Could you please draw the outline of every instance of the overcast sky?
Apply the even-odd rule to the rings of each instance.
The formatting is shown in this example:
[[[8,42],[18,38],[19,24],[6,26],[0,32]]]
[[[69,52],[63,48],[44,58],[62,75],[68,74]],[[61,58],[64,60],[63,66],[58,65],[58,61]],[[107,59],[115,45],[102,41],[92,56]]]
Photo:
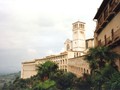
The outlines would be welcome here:
[[[79,20],[86,23],[85,27],[86,33],[86,38],[90,38],[93,37],[93,33],[95,29],[95,23],[93,19],[102,1],[103,0],[0,0],[0,73],[5,72],[13,72],[20,71],[21,67],[21,62],[26,61],[28,61],[36,58],[40,58],[51,54],[58,53],[64,50],[64,43],[67,38],[72,39],[72,23],[73,23]]]

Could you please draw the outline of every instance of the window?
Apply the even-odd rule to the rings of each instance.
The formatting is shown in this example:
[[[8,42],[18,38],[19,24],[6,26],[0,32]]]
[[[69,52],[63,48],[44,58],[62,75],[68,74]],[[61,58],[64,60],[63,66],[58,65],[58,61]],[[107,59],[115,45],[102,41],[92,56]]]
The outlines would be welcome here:
[[[89,73],[87,69],[87,75]]]
[[[65,72],[67,72],[67,69],[65,69]]]
[[[79,24],[79,28],[82,28],[82,24]]]
[[[77,24],[76,25],[75,23],[74,28],[77,28]]]
[[[84,24],[83,27],[84,29]]]
[[[81,72],[83,73],[83,68],[81,68]]]
[[[64,61],[63,59],[63,63],[64,65]]]
[[[85,67],[84,69],[84,74],[85,72]]]
[[[79,55],[77,51],[77,53],[77,58]]]

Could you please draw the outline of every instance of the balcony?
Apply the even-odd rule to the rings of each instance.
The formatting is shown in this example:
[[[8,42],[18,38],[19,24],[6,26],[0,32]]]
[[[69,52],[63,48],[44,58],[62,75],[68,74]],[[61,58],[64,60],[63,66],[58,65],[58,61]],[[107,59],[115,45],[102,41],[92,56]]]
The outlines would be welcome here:
[[[109,8],[109,12],[116,11],[120,8],[120,0],[112,0],[110,5]]]
[[[107,25],[110,20],[112,20],[112,19],[115,15],[115,13],[116,15],[118,11],[119,13],[120,7],[120,0],[110,0],[112,1],[108,3],[108,4],[101,13],[101,14],[98,20],[98,24],[96,28],[96,29],[95,33],[96,31],[98,34],[102,31],[102,27],[103,28]]]
[[[105,45],[105,41],[102,41],[101,44],[101,46],[104,46]]]
[[[120,45],[120,27],[118,30],[114,32],[114,34],[113,39],[111,44],[108,45],[113,48],[119,45]]]
[[[101,42],[101,40],[98,41],[98,46],[107,46],[114,47],[118,45],[119,44],[120,46],[120,27],[118,30],[114,32],[114,36],[110,36],[106,38],[107,39]]]
[[[114,35],[113,40],[115,41],[119,39],[120,39],[120,29],[118,29],[118,30],[114,32]]]
[[[109,16],[109,7],[107,6],[104,12],[104,21],[106,18],[107,17]]]

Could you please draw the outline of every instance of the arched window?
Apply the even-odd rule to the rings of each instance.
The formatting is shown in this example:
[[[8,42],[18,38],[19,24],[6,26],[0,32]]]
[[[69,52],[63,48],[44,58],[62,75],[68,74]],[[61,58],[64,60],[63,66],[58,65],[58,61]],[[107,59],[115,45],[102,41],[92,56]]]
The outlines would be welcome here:
[[[81,68],[81,72],[83,73],[83,68]]]
[[[63,63],[64,65],[64,61],[63,59]]]
[[[87,69],[87,75],[89,73]]]
[[[77,56],[78,58],[79,54],[77,51]]]
[[[84,69],[84,74],[85,72],[85,67]]]

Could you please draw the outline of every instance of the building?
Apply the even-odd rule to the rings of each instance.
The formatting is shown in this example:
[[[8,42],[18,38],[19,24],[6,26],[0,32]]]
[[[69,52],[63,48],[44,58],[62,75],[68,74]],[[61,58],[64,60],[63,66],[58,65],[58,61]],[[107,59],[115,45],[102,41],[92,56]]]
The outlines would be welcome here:
[[[67,39],[64,44],[65,48],[65,51],[57,55],[52,55],[44,57],[44,58],[32,60],[33,61],[23,62],[22,65],[21,74],[21,78],[25,79],[26,78],[31,78],[29,77],[33,76],[37,74],[36,66],[39,64],[42,64],[46,62],[47,61],[51,61],[57,63],[59,68],[60,69],[66,72],[72,72],[76,74],[78,76],[82,76],[82,74],[86,72],[87,73],[91,72],[90,71],[89,67],[88,66],[87,62],[84,61],[82,56],[86,54],[87,47],[88,48],[93,47],[94,44],[93,43],[94,40],[92,39],[85,40],[84,25],[85,23],[78,21],[74,23],[73,24],[73,40],[71,40]],[[81,70],[83,69],[83,71],[77,72],[79,73],[76,73],[73,71],[77,69],[75,68],[81,68]],[[74,62],[78,63],[76,67],[76,64]],[[87,42],[87,46],[86,48],[86,44]]]
[[[73,73],[78,77],[84,76],[82,75],[85,73],[90,74],[90,68],[88,63],[86,63],[88,62],[84,60],[84,56],[85,55],[81,56],[69,59],[68,64],[68,71]]]
[[[94,18],[95,21],[96,19],[96,29],[94,33],[95,45],[96,46],[108,46],[112,48],[111,50],[116,52],[120,54],[120,0],[103,0],[103,1],[96,14]],[[119,68],[120,71],[120,59],[116,61],[116,63]]]
[[[87,52],[89,48],[93,48],[94,46],[94,38],[90,38],[90,39],[85,40],[86,44],[86,50],[84,50],[84,52],[79,53],[82,55],[79,55],[75,54],[74,58],[72,58],[68,59],[68,72],[71,72],[75,74],[75,76],[76,74],[78,78],[79,77],[83,76],[84,73],[90,74],[90,70],[89,63],[88,62],[84,60],[84,56]]]
[[[27,78],[31,78],[29,77],[36,75],[37,73],[36,67],[37,65],[45,63],[47,61],[51,61],[57,63],[59,68],[60,69],[67,72],[68,70],[68,59],[70,58],[74,58],[74,53],[76,52],[70,51],[66,51],[64,52],[63,52],[57,55],[53,55],[47,56],[43,58],[39,59],[36,59],[32,61],[24,62],[22,63],[21,78],[25,78],[23,79]]]
[[[83,22],[78,21],[72,24],[73,26],[72,33],[73,31],[73,40],[71,40],[67,39],[64,44],[65,48],[65,50],[77,51],[81,51],[82,52],[86,49],[85,38],[85,23]]]
[[[91,39],[87,39],[86,42],[86,49],[92,48],[94,45],[94,38],[89,38]]]
[[[21,69],[22,67],[21,72],[21,78],[25,79],[26,78],[31,78],[29,77],[33,76],[37,74],[36,69],[36,65],[37,65],[35,61],[36,60],[32,60],[32,61],[23,62],[22,65]]]
[[[73,47],[72,40],[68,39],[67,39],[64,44],[65,51],[72,51]]]

